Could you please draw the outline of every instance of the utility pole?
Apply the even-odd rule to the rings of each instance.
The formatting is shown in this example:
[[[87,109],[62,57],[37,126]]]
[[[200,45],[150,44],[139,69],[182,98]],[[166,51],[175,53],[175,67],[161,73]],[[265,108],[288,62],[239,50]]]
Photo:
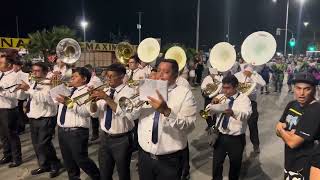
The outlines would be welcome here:
[[[144,12],[136,12],[138,13],[139,23],[138,25],[137,23],[137,28],[139,32],[139,44],[141,41],[141,32],[142,26],[141,22],[142,14]]]

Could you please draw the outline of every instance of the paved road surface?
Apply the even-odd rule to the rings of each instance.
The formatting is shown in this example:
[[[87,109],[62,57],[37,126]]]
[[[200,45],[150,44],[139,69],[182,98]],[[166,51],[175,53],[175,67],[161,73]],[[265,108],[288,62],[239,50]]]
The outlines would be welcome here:
[[[260,114],[260,118],[258,124],[260,132],[261,150],[261,154],[256,157],[252,156],[252,146],[247,134],[247,143],[245,151],[241,175],[242,179],[249,180],[278,180],[282,179],[283,159],[283,145],[280,139],[276,137],[274,130],[274,126],[279,119],[286,103],[292,99],[292,95],[285,93],[287,88],[284,88],[282,94],[276,93],[272,93],[268,95],[261,95],[258,99],[258,107]],[[191,179],[204,180],[211,180],[212,158],[212,149],[208,146],[204,130],[206,123],[199,116],[196,123],[196,128],[189,137],[190,151]],[[48,179],[48,174],[45,173],[41,175],[35,176],[30,175],[30,170],[37,168],[37,162],[31,142],[30,133],[28,132],[21,136],[23,158],[24,164],[17,168],[9,169],[5,166],[0,166],[0,179],[5,180],[13,180],[17,179],[36,180]],[[99,144],[97,142],[90,145],[89,150],[90,157],[97,163],[98,150]],[[138,176],[135,167],[137,161],[134,154],[131,166],[132,180],[138,180]],[[195,95],[199,100],[198,105],[199,110],[203,108],[203,99],[201,96],[199,88],[195,88],[193,91]],[[60,180],[67,179],[67,173],[64,172],[56,178]],[[225,179],[227,179],[228,161],[227,159],[225,163],[224,173]],[[59,156],[61,157],[59,148],[56,136],[54,143]],[[81,179],[89,179],[82,171],[81,175]],[[118,179],[115,172],[114,179]]]

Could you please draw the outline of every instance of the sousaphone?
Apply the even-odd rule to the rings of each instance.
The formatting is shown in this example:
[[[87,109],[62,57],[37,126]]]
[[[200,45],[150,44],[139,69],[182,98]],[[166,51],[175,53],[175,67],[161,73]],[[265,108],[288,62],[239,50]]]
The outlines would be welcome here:
[[[253,33],[246,38],[243,43],[241,47],[241,54],[243,59],[249,64],[255,66],[263,65],[272,59],[276,51],[277,45],[275,38],[270,33],[263,31],[260,31]],[[245,82],[244,83],[240,83],[239,86],[238,90],[244,94],[249,95],[250,95],[255,88],[257,83],[253,83]]]
[[[233,46],[230,44],[226,42],[220,42],[214,46],[210,52],[209,60],[213,68],[216,68],[218,71],[223,72],[228,71],[232,67],[236,60],[236,52]],[[211,98],[215,96],[220,92],[223,84],[215,79],[213,83],[211,83],[207,84],[205,89],[202,91],[210,98]]]
[[[140,43],[137,49],[137,53],[140,60],[146,63],[150,63],[156,60],[156,59],[159,55],[160,51],[160,45],[158,41],[156,39],[152,38],[146,38]]]
[[[165,54],[165,59],[172,59],[176,61],[177,61],[179,67],[179,71],[180,71],[185,67],[187,58],[186,55],[185,51],[181,47],[177,46],[172,46],[174,47],[169,48]]]
[[[118,60],[121,64],[127,64],[128,60],[133,56],[135,52],[134,49],[130,43],[126,42],[119,42],[121,43],[117,44],[115,52],[115,55]]]
[[[65,38],[60,41],[56,47],[56,52],[58,59],[67,64],[73,64],[80,59],[81,53],[81,48],[78,42],[75,40],[71,38]]]

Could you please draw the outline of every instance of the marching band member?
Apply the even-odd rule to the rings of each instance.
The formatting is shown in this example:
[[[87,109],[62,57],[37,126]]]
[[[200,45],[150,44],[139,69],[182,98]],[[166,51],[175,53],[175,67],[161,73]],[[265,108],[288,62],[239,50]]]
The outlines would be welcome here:
[[[247,65],[244,67],[244,71],[239,72],[235,74],[235,76],[241,84],[242,83],[247,83],[245,82],[252,83],[256,83],[257,85],[253,91],[250,95],[248,95],[251,101],[252,111],[252,113],[248,121],[248,123],[250,134],[250,139],[253,145],[254,153],[260,153],[260,149],[259,145],[260,145],[258,129],[258,122],[259,114],[257,108],[257,101],[256,103],[257,94],[259,86],[264,86],[267,84],[266,83],[261,76],[257,72],[253,71],[253,69],[251,65]]]
[[[126,79],[129,80],[136,80],[145,79],[147,76],[145,71],[139,68],[139,65],[141,61],[140,60],[138,56],[136,55],[135,55],[131,57],[128,62],[129,67],[127,73],[127,75]]]
[[[0,133],[1,139],[3,146],[3,157],[0,161],[0,164],[5,164],[10,163],[9,168],[20,166],[22,164],[21,145],[20,139],[17,132],[18,124],[17,109],[18,101],[21,91],[17,91],[5,90],[4,88],[8,87],[13,84],[8,83],[17,83],[17,74],[13,70],[13,66],[15,59],[7,54],[0,54],[0,72],[1,70],[0,79],[0,103],[1,107],[0,108]]]
[[[24,132],[25,130],[25,124],[28,120],[28,119],[25,114],[23,110],[23,103],[26,101],[27,97],[28,96],[23,96],[25,97],[20,97],[22,98],[18,100],[18,134],[20,134]],[[20,60],[16,60],[13,65],[13,70],[18,74],[16,75],[20,77],[23,76],[28,76],[28,73],[23,72],[21,69],[23,64]]]
[[[76,105],[72,108],[67,108],[66,104],[66,97],[60,96],[55,99],[60,103],[58,107],[58,112],[57,123],[59,127],[58,130],[58,135],[59,143],[63,160],[68,173],[69,179],[80,179],[80,168],[94,180],[100,180],[100,175],[99,170],[94,162],[88,156],[88,146],[90,118],[90,111],[89,107],[85,105],[81,106]],[[86,84],[90,81],[91,74],[85,67],[74,69],[71,80],[69,85],[72,87],[70,98],[76,97],[87,92]]]
[[[50,83],[50,80],[43,80],[45,81],[37,82],[39,81],[32,82],[29,85],[23,82],[19,88],[26,92],[30,96],[26,106],[27,112],[27,116],[29,117],[30,123],[31,138],[32,142],[38,161],[39,168],[32,170],[30,174],[35,175],[40,174],[46,172],[50,172],[49,177],[53,178],[59,175],[59,170],[61,167],[60,160],[57,158],[55,149],[52,142],[53,133],[55,130],[56,124],[56,120],[57,106],[49,95],[50,85],[45,85],[40,83]],[[32,66],[32,74],[37,78],[45,79],[48,71],[48,67],[44,63],[40,62],[36,63]]]
[[[319,146],[315,141],[319,141],[319,133],[320,123],[318,115],[319,113],[320,105],[315,98],[316,88],[317,82],[311,73],[297,73],[293,79],[295,100],[288,103],[280,119],[276,126],[276,133],[282,140],[285,144],[285,150],[284,179],[289,180],[300,180],[309,179],[310,169],[311,167],[311,180],[315,180],[313,177],[317,166],[319,169],[319,152],[316,152]]]
[[[166,59],[161,61],[158,67],[159,79],[168,81],[168,101],[164,100],[162,96],[157,92],[159,99],[149,97],[149,105],[146,105],[140,109],[139,114],[138,139],[140,147],[139,152],[139,175],[141,180],[168,179],[180,179],[182,174],[183,161],[181,161],[183,153],[187,146],[187,135],[194,129],[196,117],[196,102],[191,90],[182,86],[176,85],[176,79],[179,74],[178,65],[175,60],[168,60]]]
[[[152,68],[153,69],[151,65],[142,61],[141,60],[139,67],[139,68],[143,70],[146,76],[149,76],[151,72]]]
[[[91,88],[95,88],[103,84],[103,83],[99,77],[97,77],[94,71],[94,68],[89,64],[88,64],[83,67],[87,68],[90,71],[92,75],[90,80],[88,84],[87,83],[87,87]],[[97,118],[91,117],[91,119],[92,135],[90,141],[94,141],[98,139],[99,137],[99,119]]]
[[[209,104],[210,104],[213,98],[214,97],[209,97],[209,94],[205,94],[204,91],[206,88],[208,84],[213,84],[215,82],[221,82],[223,77],[222,76],[218,74],[218,70],[215,68],[210,68],[209,70],[210,74],[204,78],[204,79],[201,85],[202,95],[204,98],[204,107],[205,107]],[[207,126],[206,130],[207,130],[212,127],[215,123],[216,118],[215,116],[213,117],[209,116],[207,120],[206,118]]]
[[[118,175],[120,180],[130,180],[130,166],[132,151],[132,131],[135,125],[134,120],[137,118],[134,112],[130,113],[126,113],[122,111],[119,105],[119,98],[124,97],[130,98],[135,94],[135,90],[124,84],[123,79],[126,73],[126,70],[124,66],[120,64],[113,64],[108,67],[105,75],[110,87],[108,88],[107,92],[101,91],[94,91],[91,96],[101,100],[91,104],[91,113],[95,113],[99,116],[101,128],[103,132],[100,142],[99,155],[99,166],[102,180],[112,180],[112,176],[114,171],[114,167],[116,164]]]
[[[230,75],[223,78],[222,83],[222,94],[220,94],[215,98],[213,100],[214,105],[211,104],[206,108],[217,115],[217,119],[216,126],[219,131],[219,135],[214,145],[213,162],[213,168],[212,173],[214,180],[222,180],[223,164],[227,154],[230,160],[229,180],[235,180],[239,179],[241,167],[243,151],[245,146],[245,134],[247,125],[247,121],[250,116],[252,111],[251,106],[250,99],[245,95],[237,91],[238,83],[239,83],[237,79],[234,75]],[[223,95],[227,99],[224,105],[219,108],[215,108],[217,103],[219,103],[220,99],[223,99]]]

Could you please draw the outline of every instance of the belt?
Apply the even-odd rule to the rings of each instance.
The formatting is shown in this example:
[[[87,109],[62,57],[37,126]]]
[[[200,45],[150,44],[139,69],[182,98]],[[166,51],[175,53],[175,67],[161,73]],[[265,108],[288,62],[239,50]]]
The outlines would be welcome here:
[[[88,128],[80,127],[66,128],[68,127],[60,127],[60,129],[66,132],[68,132],[78,130],[88,130]]]
[[[168,154],[162,155],[157,155],[144,151],[140,146],[140,151],[144,154],[150,157],[151,159],[156,160],[163,160],[167,159],[176,158],[180,156],[186,148],[182,150],[180,150],[176,152]]]
[[[12,108],[0,108],[1,111],[5,111],[3,110],[10,111],[14,111],[18,108],[16,107]]]
[[[132,131],[124,132],[126,133],[112,134],[108,133],[104,131],[103,131],[105,136],[111,138],[118,138],[126,136],[130,134],[131,132]]]

